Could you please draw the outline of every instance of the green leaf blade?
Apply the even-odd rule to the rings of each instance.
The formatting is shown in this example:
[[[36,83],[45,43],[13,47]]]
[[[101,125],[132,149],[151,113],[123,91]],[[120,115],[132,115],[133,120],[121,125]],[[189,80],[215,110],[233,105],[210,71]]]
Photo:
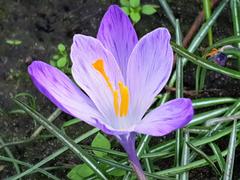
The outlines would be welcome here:
[[[141,17],[141,16],[139,12],[134,12],[133,10],[130,14],[130,17],[134,23],[136,23],[140,21]]]
[[[67,63],[67,58],[65,57],[60,58],[57,62],[57,67],[59,68],[63,68]]]
[[[81,164],[76,166],[72,169],[71,170],[67,175],[68,178],[72,180],[78,180],[83,179],[90,176],[94,174],[94,171],[90,168],[84,163],[85,164]]]
[[[100,148],[111,149],[111,144],[109,140],[103,135],[100,133],[98,133],[95,137],[91,144],[92,147],[96,147]],[[93,151],[95,155],[96,154],[99,157],[103,157],[107,155],[107,153],[98,151]]]
[[[151,15],[157,12],[155,8],[151,5],[150,5],[146,4],[148,5],[143,5],[141,10],[142,14],[149,15]]]
[[[130,0],[129,2],[131,7],[136,8],[140,6],[140,0]]]

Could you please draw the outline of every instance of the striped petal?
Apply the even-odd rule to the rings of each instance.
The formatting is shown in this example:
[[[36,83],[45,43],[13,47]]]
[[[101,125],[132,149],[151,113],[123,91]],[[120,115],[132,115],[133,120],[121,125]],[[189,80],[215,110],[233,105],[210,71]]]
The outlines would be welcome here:
[[[131,113],[140,116],[135,119],[141,119],[144,114],[153,102],[156,95],[160,92],[167,82],[170,76],[172,70],[173,60],[173,53],[172,49],[170,45],[170,34],[166,28],[159,28],[145,35],[138,43],[134,49],[130,57],[128,65],[127,74],[127,84],[130,90],[131,99],[130,101]]]
[[[86,122],[91,125],[96,126],[100,123],[102,123],[98,121],[103,118],[102,117],[91,100],[70,80],[66,75],[56,68],[49,65],[43,62],[39,61],[34,61],[28,68],[28,72],[31,77],[33,82],[40,92],[46,96],[50,100],[59,108],[63,111]]]
[[[73,43],[71,49],[71,59],[73,64],[72,69],[72,74],[76,82],[91,99],[93,101],[97,108],[104,118],[105,123],[110,125],[114,128],[118,128],[118,122],[113,120],[117,117],[115,116],[113,94],[110,87],[111,85],[113,90],[118,88],[118,82],[121,81],[123,82],[123,78],[121,72],[117,63],[113,55],[106,49],[105,49],[100,41],[94,38],[88,36],[80,35],[74,35]],[[94,64],[99,60],[103,61],[105,77],[95,69]],[[108,79],[108,81],[105,80]]]
[[[194,113],[191,100],[186,98],[180,98],[168,102],[153,110],[145,116],[143,120],[138,123],[135,128],[135,131],[139,133],[155,136],[162,136],[167,134],[179,128],[183,127],[191,121]]]
[[[97,36],[98,39],[103,43],[104,47],[108,49],[114,56],[120,68],[125,79],[126,79],[126,73],[129,57],[132,51],[138,40],[137,35],[133,26],[127,15],[117,6],[115,5],[111,5],[105,14],[101,22]]]

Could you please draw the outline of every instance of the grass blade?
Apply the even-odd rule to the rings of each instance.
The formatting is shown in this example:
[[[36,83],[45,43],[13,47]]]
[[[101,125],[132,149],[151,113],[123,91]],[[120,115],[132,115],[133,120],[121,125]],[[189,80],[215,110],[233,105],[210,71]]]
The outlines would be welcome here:
[[[125,158],[129,157],[127,155],[127,154],[122,152],[110,149],[102,148],[98,147],[94,147],[85,145],[80,145],[81,147],[87,150],[89,150],[101,152],[106,153],[117,156]]]
[[[99,162],[107,164],[113,167],[118,168],[131,172],[133,171],[132,168],[126,165],[125,165],[122,163],[117,162],[103,157],[98,157],[95,155],[93,155]],[[173,180],[173,178],[162,176],[157,175],[146,172],[144,172],[145,175],[151,178],[158,179],[169,180]],[[106,172],[110,172],[110,170],[106,170]]]
[[[185,166],[176,167],[160,171],[155,173],[155,174],[160,175],[173,175],[181,173],[187,171],[197,168],[202,167],[209,165],[209,163],[204,159],[200,159],[202,160],[198,160],[188,164]],[[214,155],[212,156],[210,156],[209,159],[211,159],[212,162],[215,162],[216,160],[216,156]],[[223,157],[227,155],[227,150],[226,150],[221,153]]]
[[[94,159],[90,156],[71,139],[60,131],[58,128],[41,115],[31,108],[25,104],[16,99],[13,99],[13,101],[17,104],[33,118],[49,131],[51,133],[61,141],[65,146],[69,147],[69,149],[89,166],[100,178],[108,180],[107,179],[107,178],[97,165],[97,164]],[[12,179],[10,180],[15,180],[22,176],[22,174],[10,178]]]
[[[169,6],[167,1],[165,0],[159,0],[160,5],[161,5],[165,12],[173,27],[176,27],[176,19],[173,13],[173,12]]]
[[[8,147],[6,146],[4,146],[6,144],[5,143],[1,137],[0,138],[0,144],[3,146],[6,153],[10,159],[15,159],[12,153]],[[20,174],[21,173],[20,168],[16,162],[14,161],[12,161],[12,162],[17,174]]]
[[[144,158],[143,160],[144,164],[144,166],[147,172],[149,173],[153,173],[153,165],[152,161],[148,158]],[[144,150],[144,154],[147,153],[147,150]]]
[[[202,68],[199,66],[198,65],[196,71],[195,84],[195,90],[198,95],[200,88],[199,86],[200,82],[200,77]]]
[[[21,175],[22,177],[27,175],[35,171],[36,170],[40,167],[47,163],[53,159],[57,158],[60,155],[69,149],[67,146],[64,146],[42,160],[34,165],[30,168],[22,173]],[[96,128],[93,129],[83,134],[74,140],[75,143],[78,143],[82,141],[95,134],[100,130]]]
[[[226,162],[225,169],[224,173],[223,180],[230,180],[232,179],[234,163],[235,152],[236,144],[237,128],[237,120],[234,120],[233,124],[232,131],[229,142],[228,148],[228,152]]]
[[[183,97],[183,65],[182,58],[177,56],[176,59],[177,59],[176,62],[176,98],[180,98]],[[175,166],[177,167],[181,165],[181,159],[182,145],[183,133],[181,129],[178,129],[176,132],[175,137],[176,141],[175,148]],[[178,45],[182,45],[182,35],[180,27],[179,21],[180,20],[176,19],[176,29],[175,27],[176,35],[176,41]],[[180,178],[178,174],[176,177],[176,179],[178,179]]]
[[[234,35],[236,36],[240,36],[240,1],[238,0],[232,0],[230,1],[230,5],[232,16],[233,25]],[[240,48],[240,43],[236,44],[238,45],[238,48]]]
[[[204,54],[206,54],[214,48],[218,48],[223,46],[232,44],[236,43],[240,43],[240,37],[238,36],[230,36],[232,37],[225,38],[217,42],[216,42],[211,46],[207,48],[204,52]]]
[[[227,68],[220,66],[205,59],[187,51],[186,49],[180,46],[173,42],[171,42],[171,44],[175,52],[180,55],[191,61],[191,62],[200,66],[208,69],[211,70],[215,71],[219,73],[227,75],[233,78],[240,79],[240,72]]]
[[[221,176],[221,174],[217,167],[215,165],[213,161],[202,151],[194,146],[190,143],[188,142],[186,142],[189,147],[198,154],[202,157],[208,162],[210,166],[212,166],[213,169],[217,175]]]
[[[225,162],[225,161],[222,155],[219,147],[214,143],[210,143],[209,145],[216,156],[217,161],[220,169],[221,171],[222,174],[224,172]]]
[[[48,118],[48,121],[51,122],[55,120],[61,113],[62,111],[61,110],[57,108]],[[40,126],[39,126],[31,136],[31,138],[36,138],[41,132],[44,128],[42,125]]]
[[[208,21],[211,15],[211,0],[203,0],[203,8],[206,21],[207,19]],[[212,45],[213,43],[213,39],[212,28],[209,28],[208,33],[208,39],[209,45]]]
[[[189,133],[187,132],[185,132],[184,137],[184,142],[182,154],[182,159],[181,166],[184,166],[188,164],[189,162],[189,149],[187,145],[187,143],[189,140]],[[186,171],[182,173],[180,177],[181,180],[188,180],[189,175],[188,171]]]
[[[229,110],[230,107],[223,107],[225,108],[220,108],[212,110],[206,112],[200,113],[194,116],[194,117],[187,126],[188,127],[192,127],[203,123],[210,119],[217,117],[225,113]]]
[[[217,105],[229,103],[233,103],[237,101],[237,99],[228,97],[222,98],[222,97],[220,98],[204,98],[192,100],[194,108],[195,109],[203,108],[211,106],[215,106]]]
[[[13,164],[13,162],[18,164],[21,165],[25,166],[30,168],[30,167],[34,166],[30,164],[25,162],[10,158],[2,156],[0,156],[0,160],[3,161],[12,162]],[[56,180],[60,180],[59,178],[55,176],[43,169],[38,168],[37,170],[36,168],[36,171],[41,173],[45,175],[49,178]]]

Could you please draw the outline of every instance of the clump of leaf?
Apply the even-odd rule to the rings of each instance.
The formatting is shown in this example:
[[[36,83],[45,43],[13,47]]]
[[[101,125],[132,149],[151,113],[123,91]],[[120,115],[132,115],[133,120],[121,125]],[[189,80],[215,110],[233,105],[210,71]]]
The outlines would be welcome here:
[[[156,9],[160,6],[150,4],[146,4],[142,5],[141,4],[140,0],[120,0],[121,7],[124,12],[129,16],[134,24],[135,24],[141,20],[141,14],[147,15],[151,15],[157,12],[157,10]]]
[[[54,66],[58,68],[65,73],[69,74],[71,73],[70,66],[70,61],[68,53],[66,49],[66,46],[64,44],[60,43],[59,45],[58,43],[57,50],[56,55],[55,53],[50,61],[50,63],[53,67]]]
[[[21,45],[22,43],[22,41],[17,39],[7,39],[5,42],[10,45],[15,46]]]
[[[73,167],[67,175],[67,177],[71,180],[81,180],[86,179],[95,173],[84,163],[83,164],[75,165],[77,166]],[[110,142],[103,134],[99,133],[98,133],[93,140],[90,147],[101,148],[108,150],[112,149],[111,148],[111,144]],[[108,174],[112,177],[116,177],[114,179],[117,177],[120,177],[125,175],[125,171],[120,169],[116,169],[112,171]],[[106,152],[94,151],[93,149],[93,153],[98,157],[103,157],[108,159],[114,161]],[[109,168],[109,166],[104,164],[100,164],[101,168],[105,170],[108,168]]]

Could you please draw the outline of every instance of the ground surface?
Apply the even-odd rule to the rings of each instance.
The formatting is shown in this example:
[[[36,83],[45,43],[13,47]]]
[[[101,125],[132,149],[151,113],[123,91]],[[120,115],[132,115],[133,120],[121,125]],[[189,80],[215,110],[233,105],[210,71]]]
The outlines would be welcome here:
[[[0,3],[0,91],[0,106],[1,110],[0,121],[0,135],[6,143],[27,138],[32,134],[37,127],[33,120],[26,115],[8,113],[16,107],[10,98],[21,92],[29,92],[33,94],[37,97],[37,109],[48,116],[56,108],[34,88],[27,74],[27,66],[35,59],[40,59],[49,62],[50,58],[56,50],[57,44],[62,42],[69,47],[71,43],[73,34],[78,33],[95,36],[102,16],[111,3],[115,3],[118,1],[102,0],[45,0],[41,1],[19,0],[1,0]],[[16,159],[22,160],[34,164],[62,146],[54,137],[47,140],[38,140],[22,145],[13,146],[11,149]],[[204,97],[214,97],[223,96],[240,97],[240,82],[224,76],[210,72],[208,74],[206,90],[200,95]],[[183,1],[170,1],[175,14],[180,20],[184,34],[186,33],[197,15],[201,7],[196,1],[185,0]],[[159,26],[167,26],[173,33],[173,29],[164,15],[161,9],[157,14],[148,17],[144,16],[141,22],[135,26],[140,36]],[[220,39],[232,34],[231,22],[229,20],[229,13],[227,8],[214,26],[215,30],[215,39]],[[185,88],[192,91],[194,88],[195,65],[187,65],[185,72]],[[191,179],[215,179],[214,174],[210,168],[203,168],[191,173]],[[64,156],[57,159],[47,166],[60,165],[64,163],[73,164],[79,162],[69,153]],[[81,122],[81,124],[71,127],[68,134],[74,137],[91,128]],[[0,173],[0,180],[15,173],[12,164],[7,164],[0,161],[0,165],[4,165],[4,169]],[[11,46],[4,41],[7,39],[18,39],[22,41],[22,44],[18,46]],[[69,119],[68,115],[62,115],[55,122],[56,125],[60,126],[66,118]],[[40,176],[32,176],[25,179],[44,179]],[[56,172],[60,177],[67,173],[61,170]],[[152,1],[153,3],[158,4],[158,1]],[[239,152],[236,157],[239,159]],[[239,176],[236,172],[235,177]]]

